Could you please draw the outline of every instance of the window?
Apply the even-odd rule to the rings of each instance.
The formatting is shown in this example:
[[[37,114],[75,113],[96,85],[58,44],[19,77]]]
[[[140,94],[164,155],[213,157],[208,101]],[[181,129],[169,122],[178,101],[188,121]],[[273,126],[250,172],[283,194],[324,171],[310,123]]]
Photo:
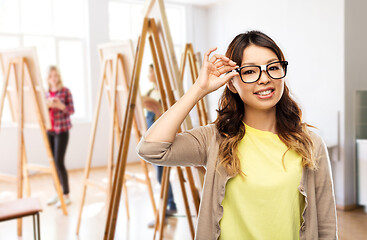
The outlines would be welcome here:
[[[70,86],[70,89],[73,94],[75,109],[78,111],[75,111],[75,118],[81,118],[87,114],[86,109],[86,91],[80,91],[81,89],[85,89],[84,72],[84,62],[83,45],[80,41],[70,40],[59,41],[58,47],[59,57],[59,63],[60,69],[63,69],[63,73],[62,78],[63,78],[63,82],[66,86]],[[75,57],[70,58],[71,54]],[[79,101],[76,104],[76,99]]]
[[[86,77],[86,62],[85,57],[86,48],[85,44],[86,36],[85,12],[87,8],[84,0],[2,0],[0,3],[0,49],[32,46],[36,46],[44,86],[47,91],[47,70],[50,65],[57,65],[60,69],[64,85],[68,87],[73,94],[75,113],[72,118],[76,120],[87,120],[88,116],[87,97],[87,93],[88,89]],[[2,119],[3,122],[10,121],[10,112],[6,102]],[[2,88],[3,76],[1,72],[0,77],[0,83]]]
[[[19,3],[18,1],[10,0],[2,0],[0,3],[0,32],[15,33],[19,33],[20,29],[20,18]]]

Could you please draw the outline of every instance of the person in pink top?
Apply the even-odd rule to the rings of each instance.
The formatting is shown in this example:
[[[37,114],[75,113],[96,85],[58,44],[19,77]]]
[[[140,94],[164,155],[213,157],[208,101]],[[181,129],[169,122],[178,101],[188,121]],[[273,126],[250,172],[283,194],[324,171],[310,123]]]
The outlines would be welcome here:
[[[65,155],[69,138],[69,129],[72,127],[70,117],[74,113],[74,109],[72,95],[69,89],[63,86],[63,85],[60,73],[56,66],[50,66],[48,73],[48,83],[49,89],[46,95],[47,102],[51,123],[51,129],[47,131],[49,141],[52,151],[59,179],[63,189],[64,198],[66,205],[72,204],[69,196],[69,189],[68,176],[65,164]],[[47,202],[49,206],[55,204],[58,207],[62,206],[57,195],[56,195]]]

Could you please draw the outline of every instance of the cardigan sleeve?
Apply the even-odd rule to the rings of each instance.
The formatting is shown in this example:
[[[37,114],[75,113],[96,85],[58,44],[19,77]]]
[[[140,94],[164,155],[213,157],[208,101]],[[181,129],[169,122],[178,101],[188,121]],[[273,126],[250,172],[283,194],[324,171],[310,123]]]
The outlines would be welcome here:
[[[318,219],[318,235],[320,240],[333,240],[338,238],[337,233],[337,223],[336,214],[335,197],[334,193],[332,177],[330,161],[326,145],[322,139],[318,136],[319,143],[317,149],[316,147],[318,162],[318,169],[315,173],[316,195],[317,219]]]
[[[166,142],[154,142],[146,141],[144,135],[136,148],[138,155],[146,161],[157,165],[170,166],[205,166],[207,161],[207,153],[208,141],[210,137],[216,137],[212,135],[213,131],[213,123],[205,126],[200,127],[177,134],[173,142],[172,143]]]

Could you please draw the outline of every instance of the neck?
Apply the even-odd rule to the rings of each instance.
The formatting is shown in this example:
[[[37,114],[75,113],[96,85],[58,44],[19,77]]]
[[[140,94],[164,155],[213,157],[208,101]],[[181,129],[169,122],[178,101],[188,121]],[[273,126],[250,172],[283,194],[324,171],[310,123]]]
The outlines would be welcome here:
[[[53,92],[58,90],[59,89],[58,86],[50,86],[50,90],[53,91]]]
[[[273,133],[277,134],[276,125],[276,107],[274,107],[268,110],[264,110],[254,109],[247,106],[245,106],[245,115],[243,120],[248,126],[264,131],[269,131]]]

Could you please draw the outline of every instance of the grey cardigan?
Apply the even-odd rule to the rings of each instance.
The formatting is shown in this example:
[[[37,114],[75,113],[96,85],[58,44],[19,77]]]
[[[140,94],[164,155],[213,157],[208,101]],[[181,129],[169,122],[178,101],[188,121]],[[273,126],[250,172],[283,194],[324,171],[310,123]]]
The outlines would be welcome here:
[[[223,213],[223,208],[221,204],[225,194],[225,187],[227,182],[231,177],[226,173],[225,168],[220,165],[217,170],[218,158],[218,150],[221,137],[214,124],[209,125],[193,129],[176,135],[175,139],[173,143],[165,142],[150,142],[145,140],[143,136],[136,149],[138,155],[148,162],[159,165],[170,166],[205,166],[206,172],[198,220],[196,230],[195,239],[201,240],[218,239],[220,232],[220,227],[219,223]],[[300,240],[309,240],[326,239],[331,240],[337,239],[337,229],[335,200],[331,175],[331,169],[327,150],[322,138],[313,132],[311,132],[311,136],[314,143],[318,160],[318,170],[315,171],[303,168],[302,178],[298,188],[299,192],[305,196],[305,207],[302,215],[303,221],[300,230]]]

